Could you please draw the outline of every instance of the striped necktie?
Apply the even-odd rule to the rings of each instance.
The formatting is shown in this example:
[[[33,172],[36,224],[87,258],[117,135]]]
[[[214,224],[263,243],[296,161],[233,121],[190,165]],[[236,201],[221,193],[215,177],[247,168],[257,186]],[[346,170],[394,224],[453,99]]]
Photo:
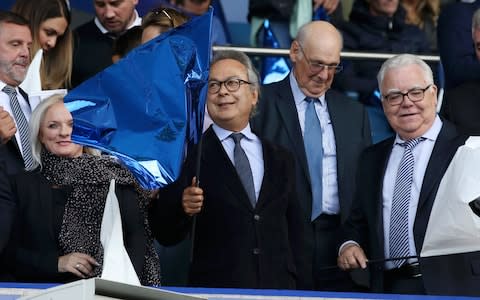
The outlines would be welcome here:
[[[247,156],[244,150],[241,146],[240,141],[245,136],[241,133],[233,133],[229,136],[234,140],[235,145],[234,150],[234,160],[235,168],[238,174],[246,192],[253,207],[257,206],[256,205],[256,198],[253,177],[250,164]]]
[[[405,148],[404,153],[401,159],[395,182],[392,202],[389,233],[389,243],[390,257],[392,258],[409,256],[408,228],[408,216],[412,185],[413,181],[414,161],[414,157],[412,152],[413,148],[425,139],[420,137],[398,144]],[[404,259],[392,261],[397,268],[401,266],[407,261]]]
[[[30,169],[33,165],[33,161],[31,148],[30,141],[30,136],[28,122],[21,108],[17,97],[17,93],[14,87],[7,85],[1,90],[9,96],[10,100],[10,104],[16,125],[19,132],[22,152],[25,168]]]

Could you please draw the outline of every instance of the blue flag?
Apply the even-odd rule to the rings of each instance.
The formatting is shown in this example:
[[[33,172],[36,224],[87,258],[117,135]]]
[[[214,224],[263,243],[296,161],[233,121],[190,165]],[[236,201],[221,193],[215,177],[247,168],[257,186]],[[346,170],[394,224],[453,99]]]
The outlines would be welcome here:
[[[211,30],[212,9],[209,12],[134,49],[125,58],[89,79],[67,94],[65,102],[74,119],[73,140],[80,144],[96,148],[118,157],[132,172],[143,187],[149,189],[162,187],[174,181],[179,175],[184,158],[187,142],[198,142],[202,132],[211,50],[210,34]]]
[[[289,64],[285,58],[281,57],[264,57],[262,64],[261,78],[263,84],[266,84],[279,81],[286,77],[290,70]],[[278,41],[270,27],[269,20],[265,18],[264,25],[263,47],[272,48],[280,48]]]

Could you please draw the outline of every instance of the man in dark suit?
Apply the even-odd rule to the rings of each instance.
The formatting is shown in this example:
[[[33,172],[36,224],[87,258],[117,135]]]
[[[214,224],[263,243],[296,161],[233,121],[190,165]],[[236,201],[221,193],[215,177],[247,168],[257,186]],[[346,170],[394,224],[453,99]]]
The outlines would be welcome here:
[[[261,288],[290,289],[305,288],[304,279],[308,265],[305,259],[301,213],[295,193],[294,164],[293,158],[286,150],[258,138],[250,129],[249,121],[252,111],[257,103],[259,84],[258,77],[249,59],[244,53],[233,51],[215,52],[209,75],[207,108],[214,123],[204,134],[201,152],[201,163],[198,188],[194,179],[197,154],[189,155],[179,180],[159,193],[159,200],[154,202],[151,212],[152,229],[160,244],[171,244],[183,238],[194,221],[193,253],[188,285],[208,287]]]
[[[426,229],[439,184],[458,147],[465,142],[466,136],[460,135],[452,124],[441,120],[436,114],[437,96],[437,88],[433,83],[432,71],[426,63],[414,55],[404,54],[389,59],[383,64],[378,76],[378,81],[382,97],[382,103],[385,115],[397,135],[365,150],[361,157],[358,169],[356,197],[351,215],[345,226],[345,241],[339,251],[338,266],[345,270],[361,267],[366,268],[368,262],[371,278],[371,289],[376,292],[419,294],[432,293],[432,286],[427,285],[427,273],[421,270],[425,267],[418,258],[423,245]],[[436,285],[448,286],[451,282],[438,281]]]
[[[2,161],[5,167],[5,171],[8,175],[15,174],[27,167],[26,163],[31,162],[31,155],[28,126],[28,122],[31,113],[31,109],[28,100],[28,96],[17,86],[24,80],[30,61],[30,54],[29,50],[32,42],[32,38],[28,21],[14,13],[0,11],[0,138],[1,142],[0,147],[0,161]],[[15,104],[10,94],[15,94]]]
[[[342,48],[342,39],[340,34],[330,23],[318,21],[303,26],[290,48],[290,58],[294,66],[292,72],[282,81],[264,86],[258,112],[252,122],[253,130],[261,137],[285,147],[294,154],[296,162],[296,184],[298,200],[303,212],[304,224],[307,228],[306,237],[309,262],[313,267],[313,274],[306,275],[314,282],[314,288],[318,290],[345,291],[355,288],[347,273],[324,268],[336,264],[340,224],[344,222],[349,213],[355,187],[354,175],[358,158],[361,152],[371,141],[368,117],[363,105],[353,101],[340,94],[330,90],[335,73],[341,70],[340,64],[340,52]],[[320,175],[313,175],[309,169],[312,165],[306,151],[304,135],[305,128],[310,126],[306,120],[307,98],[314,99],[315,111],[322,130],[316,138],[317,152],[321,159]],[[321,202],[321,213],[314,216],[312,201]],[[320,190],[320,196],[313,196],[315,190]]]
[[[74,47],[72,77],[72,86],[74,87],[108,67],[112,64],[113,46],[115,39],[132,27],[141,25],[141,20],[135,8],[139,0],[94,0],[93,3],[95,10],[95,18],[79,27],[74,32]]]

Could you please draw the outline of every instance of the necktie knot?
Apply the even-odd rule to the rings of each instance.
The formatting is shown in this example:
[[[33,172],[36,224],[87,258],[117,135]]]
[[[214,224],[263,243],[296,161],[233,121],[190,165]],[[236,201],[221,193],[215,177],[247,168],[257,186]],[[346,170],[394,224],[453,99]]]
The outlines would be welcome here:
[[[403,147],[407,150],[411,150],[417,146],[418,144],[424,140],[426,139],[422,137],[418,137],[407,141],[403,143],[398,144]]]
[[[1,90],[4,92],[8,95],[10,96],[16,94],[16,92],[15,88],[9,85],[7,85]]]
[[[239,145],[240,142],[243,137],[244,139],[244,134],[242,133],[233,133],[229,136],[234,140],[235,144],[235,145]]]

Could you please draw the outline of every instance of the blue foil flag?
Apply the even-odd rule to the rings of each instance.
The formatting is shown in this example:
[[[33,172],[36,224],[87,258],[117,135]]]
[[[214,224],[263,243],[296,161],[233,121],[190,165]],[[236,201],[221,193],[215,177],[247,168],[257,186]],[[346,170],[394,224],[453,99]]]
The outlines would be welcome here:
[[[188,23],[169,31],[131,51],[125,58],[89,79],[67,94],[65,101],[66,105],[73,115],[74,123],[72,139],[77,143],[99,149],[117,157],[129,168],[143,187],[149,189],[160,188],[174,181],[179,175],[184,158],[187,144],[191,142],[198,143],[202,132],[211,50],[210,34],[211,30],[212,9],[204,15],[193,19]]]
[[[261,78],[263,84],[266,84],[279,81],[286,77],[290,70],[290,66],[286,59],[282,57],[264,57],[262,64]],[[280,48],[278,41],[270,27],[269,20],[265,19],[263,24],[264,30],[263,43],[263,47],[270,48]]]

